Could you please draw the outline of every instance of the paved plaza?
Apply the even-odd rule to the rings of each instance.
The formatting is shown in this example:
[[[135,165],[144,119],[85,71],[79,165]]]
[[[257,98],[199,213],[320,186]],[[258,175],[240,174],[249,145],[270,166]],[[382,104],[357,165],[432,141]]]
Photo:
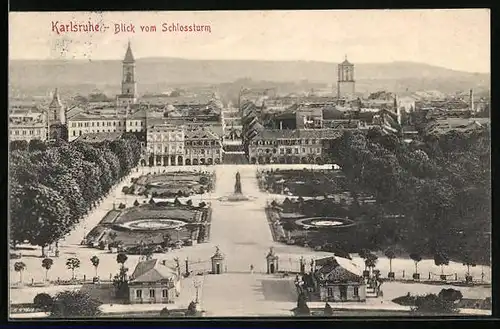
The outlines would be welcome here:
[[[168,170],[194,170],[215,171],[216,177],[215,191],[204,195],[190,197],[195,202],[203,200],[212,204],[212,219],[209,242],[154,256],[171,262],[177,256],[181,261],[187,258],[193,262],[204,262],[208,270],[208,261],[218,246],[224,255],[227,272],[220,275],[195,276],[183,280],[183,290],[173,309],[187,306],[196,296],[193,279],[201,282],[198,294],[201,307],[206,311],[208,316],[289,316],[296,303],[296,296],[292,278],[283,278],[265,274],[266,266],[265,257],[271,246],[280,258],[280,268],[298,269],[298,259],[302,256],[307,259],[323,257],[330,254],[326,252],[317,252],[307,248],[285,245],[273,241],[264,210],[266,204],[272,196],[259,190],[256,174],[258,170],[273,168],[291,168],[302,169],[304,165],[226,165],[207,167],[192,167],[140,168],[115,187],[108,197],[91,213],[60,244],[60,258],[54,258],[54,264],[48,275],[50,279],[69,280],[72,272],[65,267],[65,260],[71,256],[81,259],[81,267],[75,271],[76,276],[92,278],[96,273],[89,259],[94,255],[100,257],[99,276],[106,278],[117,273],[119,269],[115,254],[79,245],[85,234],[94,227],[113,206],[123,202],[129,206],[137,199],[142,203],[147,198],[136,196],[127,196],[120,192],[124,185],[130,185],[130,179],[148,172]],[[411,284],[393,282],[383,284],[384,303],[409,292],[415,294],[436,293],[445,286],[441,285]],[[32,251],[21,251],[27,268],[23,275],[23,282],[43,282],[46,273],[41,266],[41,250],[37,248]],[[60,286],[34,288],[24,287],[10,289],[10,303],[31,303],[36,294],[42,292],[53,294],[66,289],[78,289],[78,287]],[[232,202],[218,200],[233,193],[236,172],[240,172],[243,194],[252,199],[248,201]],[[466,298],[483,298],[491,296],[491,289],[479,287],[453,287],[461,290]],[[409,259],[395,259],[393,263],[393,270],[397,272],[405,270],[409,277],[414,270],[414,263]],[[440,269],[434,265],[433,260],[423,260],[419,265],[419,273],[440,273]],[[445,272],[465,274],[465,267],[457,263],[450,263]],[[389,270],[389,261],[380,255],[377,266],[384,276]],[[13,264],[18,260],[10,260],[10,279],[11,285],[19,281],[19,273],[14,271]],[[132,271],[139,260],[139,256],[130,255],[125,265]],[[474,267],[472,273],[477,279],[481,274],[481,267]],[[485,281],[490,281],[490,268],[484,267]],[[354,256],[354,261],[363,267],[363,260]],[[250,265],[254,266],[254,273],[250,273]],[[180,198],[183,202],[189,198]]]

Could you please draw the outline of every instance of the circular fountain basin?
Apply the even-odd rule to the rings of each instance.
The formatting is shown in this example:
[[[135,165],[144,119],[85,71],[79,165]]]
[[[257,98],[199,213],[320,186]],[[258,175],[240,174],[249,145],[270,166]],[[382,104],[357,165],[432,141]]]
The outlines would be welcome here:
[[[186,225],[186,222],[180,220],[170,219],[142,219],[138,220],[135,220],[118,225],[129,230],[138,231],[149,231],[160,230],[175,229]]]
[[[344,227],[350,227],[356,224],[351,220],[346,218],[324,217],[314,217],[312,218],[304,218],[296,220],[295,223],[300,226],[308,228],[329,229]]]

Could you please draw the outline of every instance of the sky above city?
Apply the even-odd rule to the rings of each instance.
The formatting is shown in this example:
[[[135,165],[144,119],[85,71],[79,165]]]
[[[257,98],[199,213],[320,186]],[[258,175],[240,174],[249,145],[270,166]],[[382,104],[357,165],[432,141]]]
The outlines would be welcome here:
[[[396,61],[420,62],[468,72],[490,72],[490,15],[487,9],[461,9],[457,10],[361,10],[325,11],[266,11],[154,12],[97,12],[9,13],[9,55],[11,59],[81,59],[94,60],[123,58],[128,40],[130,40],[135,58],[170,57],[191,59],[298,60],[331,62],[336,63],[342,61],[346,55],[352,63],[384,63]],[[87,24],[107,26],[107,30],[96,32],[63,32],[59,25],[74,24]],[[194,25],[209,27],[197,32],[172,31],[174,25],[177,29]],[[134,24],[135,32],[121,32],[115,35],[115,23],[124,27]],[[156,26],[156,32],[141,31],[141,26]],[[168,31],[163,32],[163,23]]]

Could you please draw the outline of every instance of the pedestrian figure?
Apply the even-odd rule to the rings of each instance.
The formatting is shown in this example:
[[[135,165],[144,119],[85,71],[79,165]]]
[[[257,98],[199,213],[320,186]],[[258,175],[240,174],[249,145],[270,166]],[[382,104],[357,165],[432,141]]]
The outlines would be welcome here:
[[[227,265],[225,265],[225,271],[227,274]]]
[[[253,264],[252,266],[251,264],[250,267],[251,274],[253,274],[254,268]]]

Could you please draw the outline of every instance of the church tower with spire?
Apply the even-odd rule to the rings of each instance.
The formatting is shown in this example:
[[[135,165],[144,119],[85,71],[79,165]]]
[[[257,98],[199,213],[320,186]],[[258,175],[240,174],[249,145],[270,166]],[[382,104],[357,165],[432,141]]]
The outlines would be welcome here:
[[[66,120],[65,115],[65,109],[60,100],[58,92],[58,89],[56,88],[53,93],[52,100],[49,106],[49,120],[50,124],[62,124],[64,125]]]
[[[135,60],[131,48],[130,42],[128,42],[126,53],[123,61],[122,62],[122,73],[121,94],[117,98],[117,106],[127,106],[131,104],[135,104],[137,100],[137,84],[135,78]]]
[[[338,69],[337,92],[337,98],[338,100],[342,99],[346,100],[355,99],[355,88],[354,69],[354,65],[350,63],[347,59],[347,55],[346,54],[345,59],[342,63],[338,64]]]

